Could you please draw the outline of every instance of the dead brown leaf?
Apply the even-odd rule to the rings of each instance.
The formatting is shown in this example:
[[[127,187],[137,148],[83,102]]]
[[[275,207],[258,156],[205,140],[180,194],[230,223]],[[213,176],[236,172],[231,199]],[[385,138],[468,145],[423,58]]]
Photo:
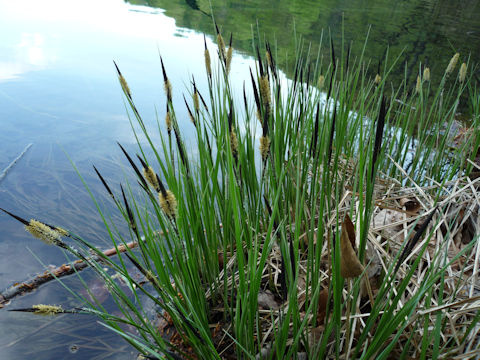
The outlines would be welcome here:
[[[320,292],[318,302],[317,323],[319,324],[323,324],[326,314],[328,302],[328,298],[329,294],[328,293],[328,289],[325,288]]]
[[[356,254],[354,249],[355,243],[355,233],[354,226],[348,214],[344,218],[342,225],[340,244],[341,272],[342,277],[347,278],[351,278],[359,276],[363,272],[364,268],[360,262]]]

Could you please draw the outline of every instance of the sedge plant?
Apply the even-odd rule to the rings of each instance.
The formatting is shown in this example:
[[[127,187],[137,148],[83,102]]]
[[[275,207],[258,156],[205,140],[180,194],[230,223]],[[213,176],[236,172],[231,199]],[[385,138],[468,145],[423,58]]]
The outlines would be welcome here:
[[[355,59],[345,45],[328,44],[325,56],[314,56],[299,45],[291,81],[278,69],[270,43],[255,42],[256,66],[246,73],[243,88],[230,81],[234,39],[226,41],[217,27],[217,50],[204,45],[205,75],[208,91],[201,93],[194,77],[183,99],[174,99],[166,61],[161,59],[166,109],[156,119],[158,134],[152,135],[149,125],[137,109],[130,89],[119,67],[115,65],[139,151],[133,153],[118,145],[138,182],[114,189],[95,167],[98,177],[128,225],[129,233],[122,233],[98,207],[118,254],[109,258],[82,236],[38,222],[42,230],[30,231],[88,263],[105,282],[123,316],[112,316],[97,303],[89,303],[81,312],[98,315],[105,324],[149,358],[254,359],[336,358],[387,359],[393,356],[431,358],[475,351],[479,313],[460,292],[477,285],[472,274],[472,254],[479,251],[475,235],[452,253],[451,247],[465,217],[451,216],[452,204],[461,197],[472,215],[475,211],[476,182],[469,177],[480,141],[476,130],[459,146],[451,147],[451,130],[463,93],[471,102],[471,129],[477,129],[480,118],[478,89],[470,77],[472,67],[467,60],[456,74],[460,54],[455,56],[443,74],[430,74],[430,70],[419,63],[415,82],[406,77],[401,84],[390,84],[388,74],[400,66],[398,58],[390,59],[387,50],[382,73],[372,78],[364,51]],[[384,207],[398,208],[403,217],[402,242],[376,228],[374,219]],[[397,200],[406,196],[413,196],[419,205],[415,211],[404,210]],[[130,284],[128,293],[105,269],[107,265]],[[177,107],[185,105],[190,121],[183,123],[177,118]],[[145,298],[153,302],[157,315],[153,319],[145,307]],[[431,76],[441,77],[440,85],[434,89],[430,84]],[[195,139],[185,139],[186,128],[194,129]],[[132,274],[132,267],[142,274],[143,282]],[[135,250],[125,246],[132,240],[139,244]],[[129,324],[136,330],[128,332],[121,324]],[[32,222],[21,219],[32,230]],[[455,313],[462,306],[461,317]]]

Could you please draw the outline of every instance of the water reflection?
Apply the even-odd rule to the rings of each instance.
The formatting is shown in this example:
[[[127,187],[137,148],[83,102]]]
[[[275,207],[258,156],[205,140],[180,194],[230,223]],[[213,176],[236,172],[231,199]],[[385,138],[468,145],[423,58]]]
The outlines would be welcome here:
[[[366,55],[375,64],[384,57],[385,49],[389,46],[390,60],[401,54],[397,70],[399,79],[404,73],[403,62],[409,63],[408,73],[414,82],[419,63],[428,63],[434,74],[442,74],[451,56],[458,50],[466,57],[471,56],[474,62],[480,62],[480,2],[476,0],[465,1],[460,3],[447,0],[411,0],[399,2],[392,2],[388,0],[375,0],[366,2],[362,0],[345,1],[329,0],[318,1],[310,0],[300,0],[296,1],[282,0],[271,2],[256,0],[245,2],[241,0],[223,1],[217,0],[207,1],[201,0],[194,2],[199,11],[193,11],[189,0],[127,0],[132,3],[141,3],[164,9],[166,14],[175,18],[178,26],[196,29],[207,34],[213,34],[214,30],[211,19],[204,15],[201,11],[210,12],[210,2],[217,23],[221,25],[226,32],[234,34],[236,48],[248,53],[252,52],[251,41],[252,33],[257,36],[256,22],[258,25],[258,34],[277,44],[279,51],[278,65],[289,74],[293,73],[292,65],[295,57],[297,43],[293,40],[292,33],[302,37],[305,43],[313,45],[310,52],[316,56],[320,37],[322,30],[330,29],[336,46],[340,46],[343,34],[346,43],[354,40],[353,54],[358,56],[361,52],[366,34],[369,33]]]

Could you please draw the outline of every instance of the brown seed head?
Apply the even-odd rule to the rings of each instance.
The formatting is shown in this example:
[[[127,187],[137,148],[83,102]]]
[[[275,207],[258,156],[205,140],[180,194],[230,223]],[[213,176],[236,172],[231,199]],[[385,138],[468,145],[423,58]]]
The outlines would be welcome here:
[[[233,48],[234,47],[230,46],[227,51],[226,60],[226,73],[229,74],[231,65],[231,63],[233,55]]]
[[[256,116],[257,118],[260,122],[261,124],[262,122],[260,111],[258,108],[256,111]]]
[[[195,90],[193,94],[193,102],[195,111],[198,113],[199,109],[200,109],[199,104],[199,97],[198,92],[195,88]]]
[[[225,60],[226,56],[225,51],[226,51],[225,47],[225,43],[223,38],[221,34],[219,32],[217,36],[217,41],[219,52],[220,55],[222,60]]]
[[[264,76],[260,77],[259,82],[259,89],[263,104],[267,107],[269,107],[271,102],[270,88],[268,76],[266,73]]]
[[[230,134],[230,143],[233,156],[236,157],[238,153],[238,139],[234,130],[232,129],[231,133]]]
[[[151,166],[146,167],[148,168],[143,168],[142,171],[145,178],[150,185],[157,191],[158,191],[159,187],[159,182],[158,184],[157,176],[155,172]]]
[[[121,86],[126,95],[130,98],[131,98],[131,93],[128,85],[123,75],[120,74],[118,75]]]
[[[177,215],[177,202],[175,196],[170,190],[166,190],[164,195],[164,193],[160,192],[159,195],[159,199],[160,205],[163,211],[166,215],[172,219],[176,219]]]
[[[260,144],[260,151],[262,158],[262,160],[266,160],[269,154],[270,140],[268,136],[263,136],[259,138]]]
[[[168,101],[171,101],[172,99],[172,89],[170,81],[167,78],[164,82],[164,88],[167,98]]]
[[[271,58],[270,53],[269,51],[266,51],[266,60],[269,67],[272,68],[272,62]]]
[[[167,128],[168,133],[170,133],[172,129],[172,123],[170,113],[171,112],[167,111],[165,120]]]
[[[43,241],[48,245],[52,245],[56,244],[61,241],[59,232],[50,228],[50,227],[36,220],[31,219],[28,225],[25,226],[26,231],[35,237]]]
[[[457,63],[459,59],[460,54],[458,53],[456,53],[451,59],[447,67],[446,72],[448,74],[452,72],[456,66]]]
[[[208,77],[209,75],[210,79],[212,75],[211,65],[211,61],[209,52],[207,48],[204,50],[205,66]]]

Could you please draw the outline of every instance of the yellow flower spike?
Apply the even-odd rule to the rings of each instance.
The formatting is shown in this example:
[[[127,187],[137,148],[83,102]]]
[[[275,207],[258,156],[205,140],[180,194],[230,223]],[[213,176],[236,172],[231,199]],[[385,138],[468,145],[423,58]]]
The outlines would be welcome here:
[[[160,192],[159,195],[159,199],[160,205],[164,213],[169,217],[173,219],[176,219],[177,215],[177,201],[174,194],[169,190],[166,190],[164,193]]]
[[[259,78],[259,89],[263,104],[268,108],[269,107],[271,102],[270,87],[269,82],[268,75],[265,75]]]
[[[236,157],[238,153],[238,139],[234,130],[232,130],[230,134],[230,143],[233,156]]]
[[[122,88],[125,93],[126,93],[129,98],[131,98],[131,93],[128,85],[124,77],[120,73],[119,78],[119,80]]]
[[[64,311],[61,306],[54,305],[50,305],[38,304],[32,306],[32,309],[35,309],[34,314],[42,315],[46,316],[53,315],[61,313],[65,312]]]
[[[380,83],[382,79],[382,77],[378,74],[376,74],[374,81],[376,85],[380,84]]]
[[[43,241],[49,245],[53,245],[57,243],[61,240],[60,237],[60,233],[57,231],[52,229],[48,226],[36,220],[31,219],[28,225],[25,225],[25,230],[35,237]]]
[[[148,166],[148,168],[143,168],[143,174],[148,183],[155,189],[159,189],[159,185],[156,174],[151,166]]]
[[[211,64],[211,60],[209,52],[207,48],[206,47],[204,51],[205,65],[206,71],[208,76],[211,77],[212,75]]]
[[[193,94],[193,102],[195,111],[198,112],[200,108],[199,103],[199,98],[198,91],[195,90]]]
[[[422,88],[422,84],[420,76],[418,74],[417,78],[416,85],[415,91],[416,89],[416,93],[420,93]]]
[[[260,151],[263,161],[264,159],[265,161],[269,154],[270,140],[268,136],[264,136],[260,137]]]
[[[459,82],[462,83],[464,82],[466,77],[467,71],[467,67],[466,63],[462,63],[462,64],[459,71]]]
[[[223,38],[221,34],[219,32],[217,36],[217,42],[220,56],[223,61],[226,57],[225,50],[225,43]]]
[[[167,131],[170,133],[172,129],[172,122],[171,118],[170,113],[171,112],[167,111],[165,120],[167,128]]]
[[[452,72],[456,66],[457,63],[459,59],[460,54],[458,53],[456,53],[451,59],[448,65],[446,70],[446,74],[448,74]]]
[[[234,47],[230,46],[227,51],[226,60],[226,71],[227,75],[228,75],[230,71],[231,63],[233,55],[233,48]]]
[[[427,66],[424,70],[423,75],[423,80],[426,81],[430,81],[430,70]]]
[[[66,230],[60,227],[55,227],[55,231],[56,231],[62,236],[68,237],[69,236],[69,232]]]
[[[164,89],[168,100],[171,101],[172,97],[172,89],[170,81],[167,79],[168,80],[164,81]]]

